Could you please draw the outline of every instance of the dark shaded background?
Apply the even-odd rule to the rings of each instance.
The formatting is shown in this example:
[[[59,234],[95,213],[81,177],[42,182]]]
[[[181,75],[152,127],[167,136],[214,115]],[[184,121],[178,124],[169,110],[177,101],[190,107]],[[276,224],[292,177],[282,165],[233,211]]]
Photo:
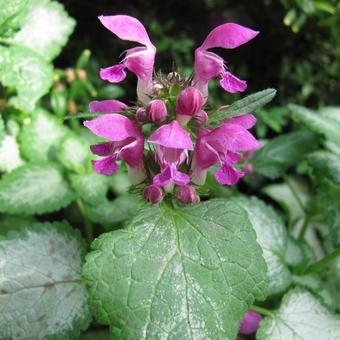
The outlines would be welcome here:
[[[319,45],[330,40],[328,27],[321,27],[316,17],[309,19],[298,34],[292,32],[291,28],[282,24],[286,11],[280,1],[260,0],[247,1],[221,0],[169,0],[165,1],[149,0],[121,1],[113,0],[98,0],[94,1],[64,0],[62,2],[69,14],[77,20],[77,26],[69,44],[62,55],[57,61],[57,66],[69,66],[84,48],[89,48],[98,61],[98,65],[105,66],[118,62],[120,53],[135,44],[121,41],[101,25],[97,18],[98,15],[126,14],[137,17],[146,27],[153,42],[158,48],[156,68],[166,72],[171,71],[172,65],[192,67],[194,48],[200,44],[212,28],[222,23],[232,21],[260,31],[262,33],[249,43],[235,50],[217,51],[230,62],[230,67],[240,78],[248,79],[249,93],[268,87],[276,87],[279,91],[277,103],[284,104],[290,101],[302,102],[307,105],[330,104],[338,103],[339,78],[333,80],[326,68],[330,61],[322,58],[323,47]],[[133,80],[130,76],[128,86],[133,88]],[[307,90],[312,93],[303,93]]]

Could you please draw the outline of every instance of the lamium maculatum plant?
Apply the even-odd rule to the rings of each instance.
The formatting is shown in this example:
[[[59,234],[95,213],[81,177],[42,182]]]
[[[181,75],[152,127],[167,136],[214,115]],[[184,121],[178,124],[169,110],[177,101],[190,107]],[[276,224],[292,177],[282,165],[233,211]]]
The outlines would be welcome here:
[[[314,110],[295,104],[262,109],[276,94],[271,88],[243,96],[248,84],[234,75],[218,50],[240,48],[252,39],[253,65],[259,65],[257,32],[235,23],[226,23],[214,28],[194,53],[188,38],[175,39],[165,36],[180,1],[174,1],[168,18],[162,14],[165,30],[153,19],[150,29],[160,43],[154,44],[143,25],[136,19],[125,15],[101,16],[99,21],[117,38],[128,40],[131,47],[115,65],[105,64],[98,76],[96,54],[85,48],[65,69],[56,68],[54,60],[61,52],[77,23],[56,0],[0,0],[0,339],[78,339],[156,340],[161,339],[222,340],[340,339],[340,107],[322,106]],[[154,70],[156,47],[167,46],[178,68],[167,74]],[[300,97],[303,91],[315,95],[310,78],[292,75],[305,84],[293,99],[300,104],[312,96]],[[126,100],[124,79],[130,71],[137,79],[136,96]],[[189,52],[195,59],[192,75],[179,71],[190,58]],[[87,47],[91,34],[74,36],[78,46]],[[279,104],[292,100],[283,90],[292,83],[281,83]],[[284,64],[299,69],[306,64],[288,58]],[[145,18],[154,18],[164,7],[158,4]],[[279,66],[271,64],[267,71],[274,81]],[[282,27],[277,23],[278,30],[267,30],[266,39],[277,36]],[[222,2],[194,10],[222,8]],[[267,51],[266,57],[274,62],[275,48]],[[336,7],[322,6],[336,18]],[[335,79],[334,75],[323,81],[333,87]],[[218,91],[227,99],[221,103],[217,101]],[[140,3],[137,14],[150,5]],[[319,58],[318,66],[328,62],[327,58]],[[293,46],[295,40],[287,44],[283,37],[282,46]],[[248,70],[239,58],[234,63]],[[136,86],[131,82],[129,92],[133,94]],[[254,22],[267,17],[262,13]],[[242,5],[237,11],[249,10]],[[315,49],[321,44],[316,38]]]
[[[127,69],[137,76],[137,100],[133,107],[114,99],[90,102],[89,109],[96,117],[84,122],[85,127],[105,141],[91,146],[92,153],[98,157],[92,161],[95,172],[104,175],[115,175],[123,161],[126,165],[131,185],[137,188],[147,202],[127,228],[102,235],[92,243],[94,251],[88,255],[83,274],[88,284],[91,302],[98,322],[110,325],[113,337],[121,339],[160,339],[164,338],[183,339],[235,339],[243,317],[241,331],[254,332],[258,325],[247,310],[255,300],[264,300],[268,285],[265,262],[254,231],[245,211],[236,199],[214,199],[200,203],[200,191],[205,185],[208,172],[214,167],[214,178],[220,185],[233,186],[252,169],[248,156],[261,145],[249,130],[256,124],[256,118],[250,111],[269,101],[275,94],[274,90],[266,90],[234,103],[238,108],[230,109],[230,105],[212,109],[209,105],[208,82],[217,77],[222,88],[229,93],[244,92],[247,87],[246,81],[239,79],[230,72],[222,58],[209,50],[216,47],[234,49],[253,39],[259,32],[234,23],[226,23],[213,29],[195,53],[194,76],[185,77],[174,71],[166,75],[154,71],[156,51],[143,25],[135,18],[124,15],[98,17],[102,24],[120,39],[137,42],[140,46],[129,49],[120,63],[100,70],[100,78],[114,84],[124,81]]]

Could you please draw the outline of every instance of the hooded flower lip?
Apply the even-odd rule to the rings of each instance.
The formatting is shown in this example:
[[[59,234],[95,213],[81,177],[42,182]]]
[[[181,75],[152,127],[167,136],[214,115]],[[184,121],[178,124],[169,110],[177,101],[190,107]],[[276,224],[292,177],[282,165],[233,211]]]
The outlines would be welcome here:
[[[244,172],[233,167],[233,165],[241,160],[243,156],[238,152],[245,151],[250,151],[254,150],[260,146],[260,144],[247,129],[251,128],[257,119],[251,114],[247,114],[242,116],[232,118],[224,122],[223,125],[211,131],[207,129],[199,129],[198,136],[195,148],[192,167],[193,171],[192,176],[192,181],[197,184],[204,184],[207,169],[212,166],[219,163],[221,166],[215,174],[215,178],[220,184],[229,185],[233,185],[237,183],[240,177],[244,176]]]
[[[148,94],[151,94],[154,62],[156,52],[156,48],[151,42],[147,33],[142,23],[135,18],[124,15],[117,15],[113,16],[100,16],[99,19],[103,25],[120,39],[136,42],[142,45],[127,50],[124,58],[120,64],[108,67],[100,70],[100,77],[104,80],[114,83],[120,82],[125,79],[126,75],[125,68],[126,68],[135,74],[138,78],[137,93],[139,100],[146,104],[149,100]]]
[[[148,140],[149,142],[157,145],[156,152],[156,158],[161,168],[161,173],[155,176],[153,180],[154,184],[162,187],[175,184],[182,186],[188,184],[190,181],[190,177],[186,174],[182,173],[177,170],[177,167],[187,159],[187,154],[188,150],[193,150],[193,145],[189,133],[182,128],[177,121],[174,120],[170,123],[162,126],[156,130],[153,134],[151,134]]]
[[[90,112],[109,113],[116,113],[128,108],[128,106],[122,102],[121,102],[117,100],[105,100],[101,101],[92,101],[89,105],[89,110]]]
[[[190,134],[180,126],[180,125],[175,119],[171,123],[163,125],[151,134],[148,140],[148,142],[162,146],[168,148],[180,149],[193,150],[193,146],[192,142],[190,138]]]
[[[209,49],[218,47],[228,49],[233,49],[246,43],[255,37],[259,32],[250,29],[234,23],[227,23],[217,27],[211,31],[201,46],[196,49],[195,54],[195,85],[202,93],[206,97],[208,93],[208,81],[218,76],[221,76],[220,84],[225,90],[231,93],[240,92],[244,91],[247,87],[246,82],[239,79],[227,70],[223,59],[213,52],[208,51]]]
[[[144,170],[142,164],[144,144],[144,138],[138,125],[126,117],[119,114],[104,114],[89,121],[85,121],[84,125],[96,135],[103,138],[110,140],[109,142],[100,143],[91,146],[91,151],[95,154],[105,158],[93,161],[94,168],[99,173],[106,175],[112,174],[118,170],[118,166],[116,160],[120,158],[124,160],[138,178],[138,181],[144,176]]]

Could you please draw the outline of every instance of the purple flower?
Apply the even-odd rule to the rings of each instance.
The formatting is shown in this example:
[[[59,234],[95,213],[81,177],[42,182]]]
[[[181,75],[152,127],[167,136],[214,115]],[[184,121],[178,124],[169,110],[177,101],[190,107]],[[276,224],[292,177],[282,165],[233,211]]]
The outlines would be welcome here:
[[[207,125],[208,121],[208,115],[205,111],[201,110],[195,116],[195,124],[198,126],[203,126]]]
[[[113,16],[100,16],[99,19],[103,25],[120,39],[136,42],[142,45],[144,45],[129,49],[126,52],[125,57],[120,64],[108,67],[100,70],[100,77],[112,83],[118,83],[125,79],[126,75],[125,69],[126,68],[135,74],[138,78],[137,91],[138,98],[141,102],[146,103],[150,100],[148,95],[152,92],[152,78],[156,48],[151,42],[147,33],[143,25],[136,19],[132,17],[124,15],[117,15]]]
[[[182,186],[177,190],[176,195],[179,201],[186,204],[191,204],[198,203],[200,200],[200,198],[196,191],[196,190],[194,187],[185,185],[187,186]]]
[[[181,186],[188,184],[190,180],[189,176],[177,170],[178,166],[187,160],[188,154],[188,150],[193,150],[193,145],[189,133],[182,128],[177,121],[174,120],[170,123],[162,126],[150,135],[148,140],[149,142],[157,145],[156,150],[156,158],[162,172],[153,178],[153,183],[158,186],[162,187],[166,187],[167,190],[172,191],[174,184]]]
[[[256,118],[251,114],[247,114],[242,116],[232,118],[225,121],[223,125],[213,130],[203,129],[199,130],[195,147],[192,164],[192,180],[195,184],[202,185],[205,181],[208,168],[216,164],[220,164],[220,167],[215,174],[215,178],[220,184],[229,185],[233,185],[237,183],[240,178],[244,175],[243,171],[236,169],[233,165],[242,159],[241,151],[249,151],[254,150],[260,146],[259,142],[247,130],[255,124]]]
[[[162,191],[161,188],[155,185],[151,185],[147,187],[146,187],[143,194],[145,199],[150,203],[152,204],[156,204],[160,203],[163,199],[164,196]]]
[[[254,38],[259,32],[250,29],[234,23],[227,23],[217,27],[211,31],[201,46],[196,49],[195,54],[195,78],[196,86],[206,98],[208,94],[208,81],[218,76],[221,76],[220,84],[225,90],[231,93],[242,92],[246,89],[247,86],[245,81],[239,79],[227,70],[223,59],[213,52],[208,51],[209,49],[219,47],[229,49],[234,49]]]
[[[149,102],[147,107],[146,110],[146,115],[148,120],[152,122],[159,123],[165,120],[167,116],[167,109],[166,105],[164,101],[160,99],[154,99]]]
[[[184,127],[191,118],[191,117],[198,113],[201,109],[204,103],[204,99],[200,91],[195,88],[191,86],[180,92],[176,100],[176,118]]]
[[[259,327],[259,324],[262,318],[263,317],[259,314],[250,310],[245,314],[245,315],[240,326],[240,332],[246,335],[248,335],[256,332]]]
[[[98,136],[110,140],[109,142],[100,143],[91,146],[91,151],[95,154],[104,158],[93,161],[93,165],[96,171],[97,172],[106,175],[110,175],[118,170],[117,159],[122,159],[127,163],[130,179],[133,184],[137,184],[144,180],[145,174],[143,162],[144,138],[139,126],[123,115],[117,114],[104,114],[89,121],[84,121],[84,125],[93,133]]]
[[[92,101],[89,105],[89,110],[90,112],[109,113],[117,113],[129,107],[125,104],[117,100],[104,100],[102,101]]]

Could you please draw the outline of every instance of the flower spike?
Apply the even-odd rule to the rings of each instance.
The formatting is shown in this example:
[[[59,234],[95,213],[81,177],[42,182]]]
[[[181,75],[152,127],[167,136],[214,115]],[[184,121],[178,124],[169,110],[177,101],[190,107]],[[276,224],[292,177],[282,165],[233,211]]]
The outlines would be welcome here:
[[[127,49],[125,57],[120,64],[108,67],[100,70],[100,77],[112,83],[117,83],[123,81],[126,76],[125,68],[126,68],[135,74],[138,77],[137,92],[138,99],[145,104],[149,101],[149,95],[152,90],[152,78],[156,48],[151,42],[143,25],[136,19],[132,17],[124,15],[117,15],[113,16],[100,16],[99,19],[103,25],[120,39],[136,42],[144,46]]]
[[[94,134],[107,140],[89,147],[94,154],[100,158],[92,161],[95,171],[104,175],[110,175],[118,171],[120,159],[126,163],[131,183],[142,189],[144,199],[151,204],[160,204],[163,200],[167,202],[169,193],[183,204],[194,204],[200,201],[198,186],[203,185],[209,168],[215,165],[219,165],[215,174],[216,180],[223,185],[235,185],[240,178],[252,172],[252,165],[249,160],[254,150],[261,146],[248,130],[256,124],[256,118],[250,113],[227,119],[214,129],[209,124],[209,105],[205,105],[209,80],[221,76],[220,85],[226,90],[232,93],[246,90],[246,83],[229,72],[222,58],[209,50],[218,47],[233,49],[247,42],[256,36],[258,32],[233,23],[221,25],[212,30],[203,43],[195,52],[195,77],[182,77],[175,71],[166,76],[160,72],[152,79],[156,51],[143,25],[135,18],[124,15],[98,17],[102,24],[120,39],[136,42],[139,46],[128,49],[121,63],[100,70],[101,78],[115,84],[125,79],[127,69],[138,77],[137,92],[138,101],[135,106],[129,107],[124,103],[114,99],[90,102],[89,112],[99,113],[96,118],[84,122],[85,126]],[[150,145],[144,150],[145,137]]]
[[[208,51],[209,49],[219,47],[227,49],[233,49],[253,39],[259,32],[250,29],[234,23],[227,23],[217,27],[211,31],[201,46],[196,49],[195,54],[195,86],[200,90],[204,97],[208,97],[208,81],[218,76],[221,76],[220,86],[230,93],[241,92],[245,91],[247,85],[245,81],[239,79],[227,70],[223,59],[213,52]]]

